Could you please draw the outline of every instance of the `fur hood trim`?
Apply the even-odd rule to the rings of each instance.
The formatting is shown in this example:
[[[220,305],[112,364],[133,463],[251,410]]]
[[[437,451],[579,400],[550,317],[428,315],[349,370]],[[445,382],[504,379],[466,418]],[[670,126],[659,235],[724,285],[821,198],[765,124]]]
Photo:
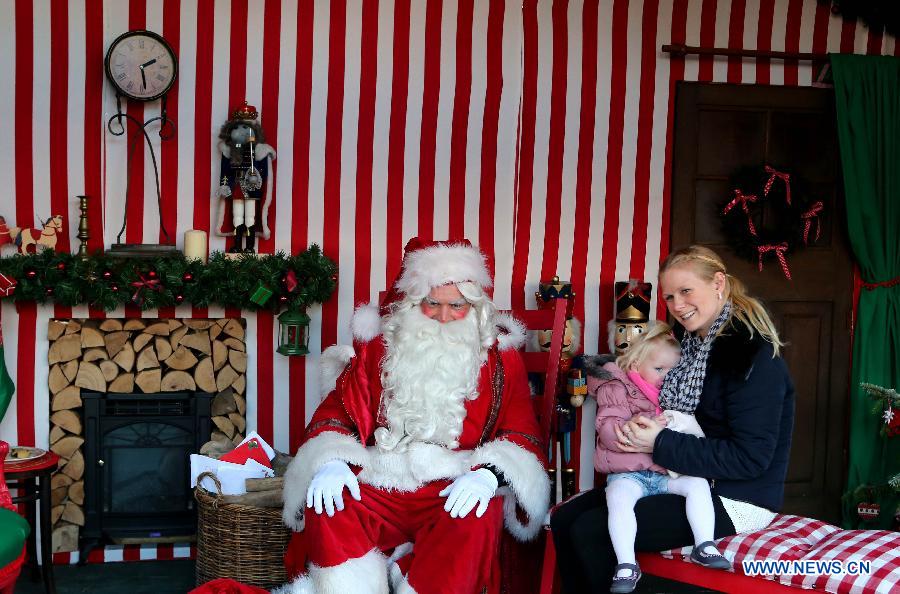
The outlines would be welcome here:
[[[508,313],[500,313],[495,316],[495,324],[500,331],[497,338],[499,350],[518,349],[525,345],[527,331],[525,325]]]
[[[587,375],[602,380],[608,380],[612,379],[611,373],[602,367],[611,362],[615,362],[616,356],[611,354],[604,354],[600,355],[585,355],[581,357],[582,367]]]

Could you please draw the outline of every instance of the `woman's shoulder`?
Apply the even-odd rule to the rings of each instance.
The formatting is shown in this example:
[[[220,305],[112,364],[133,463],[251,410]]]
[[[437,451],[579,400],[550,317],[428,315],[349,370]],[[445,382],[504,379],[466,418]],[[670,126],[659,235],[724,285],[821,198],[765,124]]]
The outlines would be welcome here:
[[[709,357],[709,364],[713,369],[717,369],[735,376],[747,378],[752,370],[760,364],[767,366],[770,364],[779,365],[782,361],[780,357],[774,354],[774,346],[757,331],[753,331],[737,319],[733,319],[729,325],[714,341]]]

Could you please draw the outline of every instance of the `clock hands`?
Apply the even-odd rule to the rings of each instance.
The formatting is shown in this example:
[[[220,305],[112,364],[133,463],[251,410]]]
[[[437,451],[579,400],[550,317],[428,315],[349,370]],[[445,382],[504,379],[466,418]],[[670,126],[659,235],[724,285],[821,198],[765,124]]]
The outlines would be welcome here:
[[[139,68],[141,73],[142,83],[142,89],[146,89],[147,84],[144,69],[146,67],[156,63],[158,61],[154,58],[140,65]]]

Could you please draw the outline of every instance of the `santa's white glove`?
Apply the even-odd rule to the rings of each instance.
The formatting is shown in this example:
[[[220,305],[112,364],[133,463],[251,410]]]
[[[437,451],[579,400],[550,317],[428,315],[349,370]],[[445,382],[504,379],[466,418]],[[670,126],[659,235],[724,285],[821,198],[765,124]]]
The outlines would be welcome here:
[[[336,508],[340,512],[344,509],[343,490],[345,486],[356,501],[361,501],[360,487],[355,475],[344,460],[332,460],[323,465],[314,476],[308,489],[306,507],[314,507],[316,514],[321,514],[324,506],[325,511],[329,517],[333,516]]]
[[[438,496],[448,496],[444,508],[454,518],[464,518],[477,505],[475,515],[480,518],[485,512],[491,499],[494,495],[498,486],[498,481],[494,473],[484,467],[468,472],[458,477],[440,492]]]

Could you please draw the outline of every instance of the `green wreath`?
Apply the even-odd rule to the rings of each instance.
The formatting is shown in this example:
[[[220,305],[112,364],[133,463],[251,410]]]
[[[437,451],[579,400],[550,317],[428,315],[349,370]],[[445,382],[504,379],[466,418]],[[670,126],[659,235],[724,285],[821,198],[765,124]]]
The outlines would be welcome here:
[[[717,215],[721,221],[723,234],[731,249],[738,255],[752,262],[757,262],[762,271],[764,262],[774,260],[778,262],[787,279],[792,279],[786,256],[818,240],[820,233],[820,217],[824,208],[823,203],[810,197],[807,184],[794,174],[780,168],[765,165],[761,167],[746,167],[738,170],[729,177],[729,196],[717,204]]]

